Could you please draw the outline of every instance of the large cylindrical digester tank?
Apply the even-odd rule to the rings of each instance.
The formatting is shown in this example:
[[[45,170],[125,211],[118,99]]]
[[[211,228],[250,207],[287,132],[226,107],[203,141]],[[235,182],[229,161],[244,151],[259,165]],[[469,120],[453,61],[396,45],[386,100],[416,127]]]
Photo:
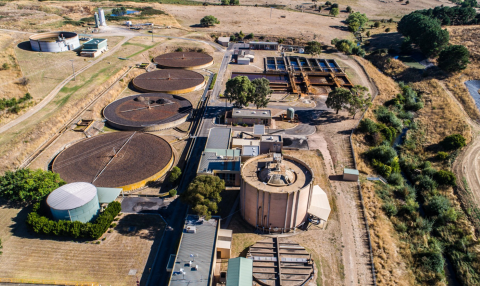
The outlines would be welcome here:
[[[89,222],[96,217],[100,210],[100,208],[96,186],[83,182],[73,183],[67,184],[56,189],[47,197],[47,204],[50,208],[53,217],[57,220],[79,221],[84,223]]]
[[[274,156],[270,155],[261,155],[247,160],[242,167],[241,174],[242,179],[240,196],[241,210],[242,217],[250,224],[255,227],[265,231],[276,232],[285,232],[290,231],[297,227],[305,221],[312,196],[313,178],[313,173],[310,167],[305,163],[300,160],[290,156]]]
[[[65,51],[74,50],[80,47],[80,43],[79,38],[77,33],[71,32],[59,31],[61,32],[52,32],[37,34],[30,36],[30,41],[31,47],[33,51],[48,52],[61,52]]]

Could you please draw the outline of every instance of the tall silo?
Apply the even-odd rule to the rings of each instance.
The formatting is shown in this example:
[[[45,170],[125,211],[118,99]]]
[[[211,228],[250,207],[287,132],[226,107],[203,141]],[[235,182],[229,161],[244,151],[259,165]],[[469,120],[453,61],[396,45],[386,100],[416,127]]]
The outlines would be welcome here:
[[[79,221],[84,223],[89,222],[96,217],[100,210],[100,206],[96,187],[90,183],[80,182],[76,182],[61,186],[52,192],[47,199],[47,204],[50,208],[53,217],[57,220]]]
[[[102,26],[107,26],[105,17],[104,10],[101,8],[98,9],[100,24]]]
[[[98,28],[99,28],[100,24],[99,16],[97,12],[96,11],[94,16],[95,22],[95,27]]]

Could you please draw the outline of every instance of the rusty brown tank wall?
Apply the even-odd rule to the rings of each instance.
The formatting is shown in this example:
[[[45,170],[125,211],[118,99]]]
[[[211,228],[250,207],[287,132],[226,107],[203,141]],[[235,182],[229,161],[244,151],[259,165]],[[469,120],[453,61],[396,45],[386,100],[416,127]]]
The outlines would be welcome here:
[[[249,184],[242,177],[241,186],[240,199],[241,213],[242,217],[251,225],[255,227],[268,229],[270,227],[274,232],[274,228],[278,228],[278,231],[289,231],[298,226],[305,221],[312,194],[313,184],[313,177],[311,182],[302,188],[293,192],[288,193],[270,192],[258,189],[254,186]],[[288,156],[283,157],[301,163],[310,169],[305,163],[295,158]],[[246,162],[254,160],[258,157],[254,157]],[[261,155],[262,157],[268,155]]]

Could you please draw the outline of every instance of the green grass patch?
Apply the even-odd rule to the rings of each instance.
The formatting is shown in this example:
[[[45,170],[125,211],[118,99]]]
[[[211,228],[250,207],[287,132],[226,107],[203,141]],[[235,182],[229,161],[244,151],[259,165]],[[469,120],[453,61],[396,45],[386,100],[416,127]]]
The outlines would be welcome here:
[[[144,48],[141,50],[131,55],[126,57],[128,59],[129,59],[152,48],[159,44],[160,43],[156,43],[150,46],[142,45]],[[131,44],[134,45],[138,45],[136,44]],[[137,44],[140,45],[142,44]]]
[[[401,61],[406,65],[412,68],[421,69],[425,69],[425,66],[422,65],[413,59],[411,56],[407,55],[402,55],[404,56],[400,56],[397,58]]]
[[[216,81],[217,75],[217,73],[215,73],[213,77],[212,81],[209,87],[209,90],[212,90],[214,87]]]

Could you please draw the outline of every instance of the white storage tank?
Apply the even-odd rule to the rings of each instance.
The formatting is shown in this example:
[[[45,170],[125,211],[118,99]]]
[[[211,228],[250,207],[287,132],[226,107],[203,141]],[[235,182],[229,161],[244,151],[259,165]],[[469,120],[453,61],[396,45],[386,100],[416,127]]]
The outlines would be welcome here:
[[[47,204],[50,208],[52,214],[55,219],[58,220],[79,221],[84,223],[89,222],[96,217],[100,210],[100,206],[96,187],[90,183],[80,182],[76,182],[61,186],[52,192],[47,198]]]
[[[79,39],[78,34],[73,32],[60,31],[58,32],[49,32],[45,33],[37,34],[30,36],[30,41],[31,47],[33,51],[48,52],[61,52],[65,51],[74,50],[80,47],[80,43]]]

